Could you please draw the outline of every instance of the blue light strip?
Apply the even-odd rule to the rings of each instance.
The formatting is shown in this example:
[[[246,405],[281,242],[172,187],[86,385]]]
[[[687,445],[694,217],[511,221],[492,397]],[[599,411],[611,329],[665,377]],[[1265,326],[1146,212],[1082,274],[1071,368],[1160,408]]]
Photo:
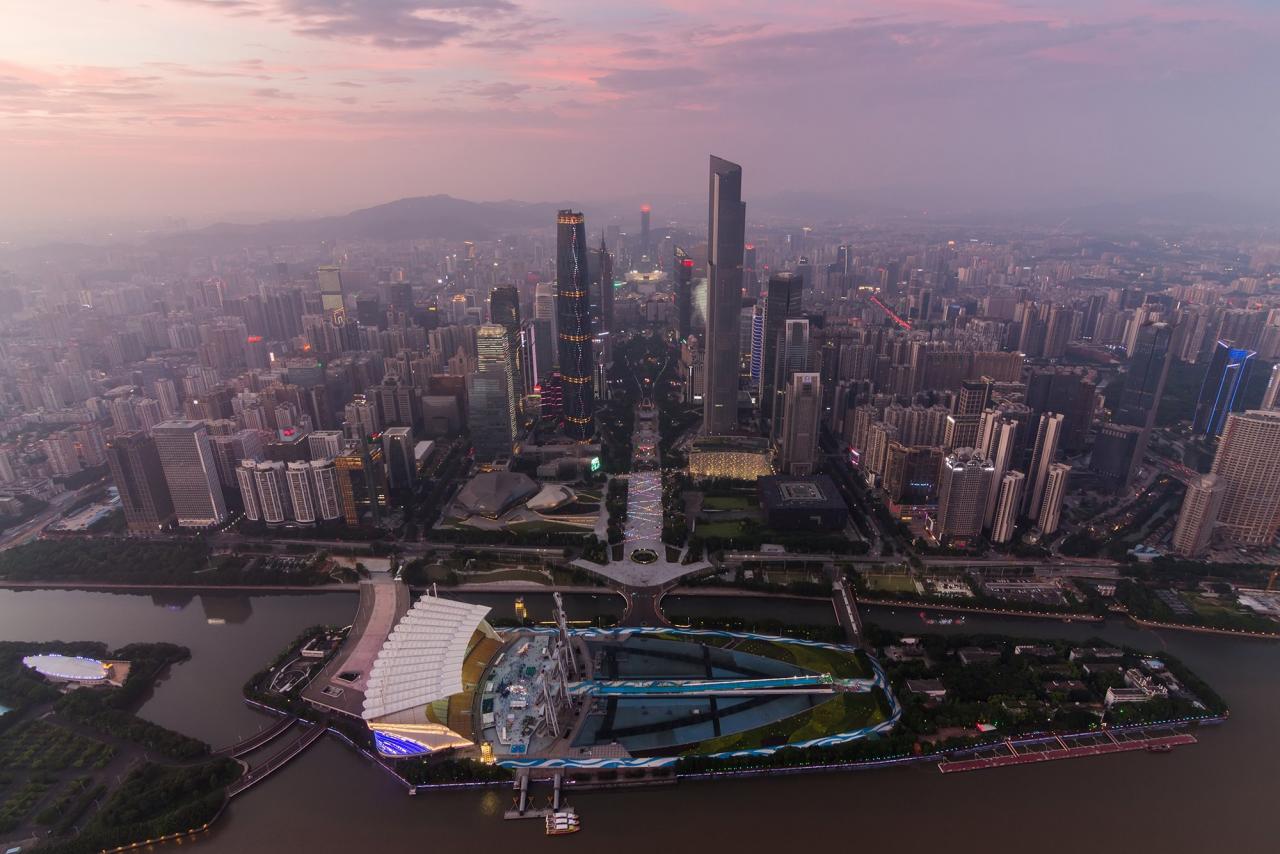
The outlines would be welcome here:
[[[386,757],[396,758],[425,755],[431,753],[429,749],[417,742],[407,738],[398,737],[375,729],[373,733],[375,746],[379,754]]]

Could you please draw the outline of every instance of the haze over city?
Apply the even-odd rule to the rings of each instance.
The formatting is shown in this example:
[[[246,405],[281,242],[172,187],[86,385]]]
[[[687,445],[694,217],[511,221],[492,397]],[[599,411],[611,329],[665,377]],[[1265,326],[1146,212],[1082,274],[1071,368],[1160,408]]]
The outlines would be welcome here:
[[[1195,193],[1254,203],[1272,198],[1280,186],[1273,160],[1280,129],[1264,95],[1277,87],[1277,65],[1267,57],[1280,37],[1280,7],[1263,0],[1224,0],[1212,4],[1134,0],[871,0],[782,4],[760,0],[618,4],[552,0],[539,4],[492,0],[69,0],[50,4],[10,3],[0,40],[0,176],[6,191],[0,226],[10,238],[93,224],[92,236],[121,223],[152,225],[169,217],[192,223],[337,213],[406,196],[448,193],[465,199],[598,202],[660,196],[696,199],[706,150],[728,150],[751,167],[750,190],[757,199],[808,190],[844,194],[863,209],[1039,210]]]
[[[848,850],[1090,854],[1272,850],[1280,690],[1280,144],[1277,0],[701,0],[61,0],[0,5],[0,528],[0,853],[55,854],[187,850],[200,854],[541,851],[578,832],[602,854]]]

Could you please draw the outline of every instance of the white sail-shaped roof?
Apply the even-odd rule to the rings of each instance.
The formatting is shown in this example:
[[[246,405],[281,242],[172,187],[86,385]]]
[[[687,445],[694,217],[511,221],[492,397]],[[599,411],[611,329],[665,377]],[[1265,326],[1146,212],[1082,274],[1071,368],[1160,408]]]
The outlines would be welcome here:
[[[462,691],[462,668],[470,640],[491,608],[424,595],[408,612],[393,630],[379,652],[371,670],[366,688],[362,715],[365,720],[373,720],[408,709],[420,707]]]

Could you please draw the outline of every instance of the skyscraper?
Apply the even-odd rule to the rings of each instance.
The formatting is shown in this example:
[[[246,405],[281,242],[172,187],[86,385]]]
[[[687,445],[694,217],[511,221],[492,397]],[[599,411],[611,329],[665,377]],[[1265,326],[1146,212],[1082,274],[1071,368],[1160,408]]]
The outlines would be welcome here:
[[[512,376],[507,344],[507,332],[502,326],[489,324],[481,327],[477,334],[478,371],[466,377],[469,404],[468,421],[473,443],[478,459],[487,460],[511,454],[516,429],[516,418]]]
[[[1092,449],[1089,470],[1107,480],[1107,486],[1114,490],[1121,490],[1127,485],[1141,458],[1139,451],[1145,431],[1140,427],[1109,423],[1101,426]]]
[[[782,436],[786,410],[785,397],[789,388],[791,376],[797,372],[806,372],[810,370],[810,355],[811,345],[809,321],[805,319],[787,319],[784,324],[783,331],[779,337],[774,360],[774,396],[773,415],[770,425],[770,437],[776,441]]]
[[[1227,539],[1242,545],[1265,546],[1273,541],[1280,526],[1280,411],[1253,410],[1229,415],[1210,472],[1226,479],[1228,487],[1218,519],[1220,530]]]
[[[1229,414],[1238,410],[1243,402],[1240,398],[1240,393],[1245,385],[1256,353],[1246,348],[1236,347],[1226,341],[1218,340],[1215,345],[1211,360],[1199,393],[1193,426],[1194,431],[1206,436],[1221,435]]]
[[[1033,521],[1038,519],[1045,489],[1048,483],[1049,469],[1055,460],[1064,422],[1063,415],[1046,411],[1040,418],[1030,467],[1028,475],[1030,487],[1027,491],[1026,504],[1026,515]]]
[[[1228,481],[1218,474],[1203,474],[1193,479],[1188,485],[1173,534],[1172,541],[1174,553],[1184,557],[1196,557],[1204,553],[1210,544],[1228,489]]]
[[[766,288],[764,307],[759,399],[762,419],[771,421],[781,396],[781,389],[777,387],[777,356],[788,319],[798,318],[802,312],[803,290],[803,279],[794,273],[784,272],[770,276]]]
[[[683,249],[677,246],[674,250],[674,260],[675,264],[674,277],[677,329],[679,341],[685,341],[692,333],[693,313],[693,280],[694,262]]]
[[[1049,466],[1044,490],[1037,518],[1039,531],[1044,535],[1054,534],[1059,526],[1063,501],[1068,477],[1072,466],[1061,463],[1054,463]]]
[[[183,527],[207,527],[220,524],[226,520],[227,513],[212,452],[204,423],[196,420],[177,420],[162,422],[154,427],[152,433],[179,525]]]
[[[737,409],[739,364],[738,328],[741,303],[745,233],[745,206],[741,198],[742,169],[736,164],[712,155],[710,161],[708,223],[708,306],[703,432],[709,434],[730,434],[738,429]]]
[[[412,488],[416,472],[412,431],[405,427],[392,427],[382,433],[382,447],[389,484],[392,488],[401,489]]]
[[[528,369],[524,362],[524,349],[521,345],[522,341],[522,330],[521,315],[518,292],[514,286],[501,286],[493,289],[490,298],[490,322],[505,328],[507,332],[507,345],[509,352],[509,364],[512,371],[513,403],[518,411],[520,398],[528,391],[525,379]]]
[[[1015,531],[1022,503],[1026,477],[1021,471],[1007,471],[1000,483],[991,529],[990,539],[994,543],[1005,543],[1011,540]]]
[[[1173,326],[1162,322],[1146,322],[1139,327],[1128,361],[1128,368],[1123,392],[1113,414],[1114,423],[1142,429],[1128,470],[1124,476],[1122,486],[1127,486],[1133,472],[1144,456],[1161,398],[1172,358]]]
[[[1267,386],[1262,401],[1259,409],[1270,410],[1280,409],[1280,362],[1273,365]]]
[[[818,433],[822,411],[822,396],[820,374],[812,372],[798,372],[791,374],[786,403],[785,430],[782,453],[784,467],[789,475],[808,475],[814,472],[817,456]]]
[[[989,447],[982,452],[992,461],[994,471],[993,478],[993,487],[989,492],[987,505],[984,512],[984,527],[992,529],[997,509],[998,492],[1003,486],[1005,476],[1009,471],[1013,461],[1019,426],[1017,422],[1010,419],[1001,418],[993,425]],[[1014,507],[1015,522],[1018,508]],[[1021,485],[1019,485],[1019,496],[1021,496]]]
[[[560,370],[563,387],[565,431],[571,439],[586,440],[594,434],[594,398],[593,375],[595,364],[593,352],[587,276],[586,234],[583,214],[561,209],[558,216],[557,249],[557,285],[556,300]]]
[[[321,305],[323,312],[328,313],[337,311],[342,312],[345,308],[343,285],[340,268],[336,266],[322,266],[317,268],[317,277],[321,300]]]
[[[174,509],[155,442],[143,432],[131,432],[114,437],[108,442],[106,454],[113,481],[119,493],[128,528],[139,533],[152,533],[174,521]]]
[[[988,495],[993,486],[994,468],[990,462],[970,448],[962,448],[945,458],[941,467],[939,485],[939,504],[932,531],[939,540],[977,536],[981,533]]]

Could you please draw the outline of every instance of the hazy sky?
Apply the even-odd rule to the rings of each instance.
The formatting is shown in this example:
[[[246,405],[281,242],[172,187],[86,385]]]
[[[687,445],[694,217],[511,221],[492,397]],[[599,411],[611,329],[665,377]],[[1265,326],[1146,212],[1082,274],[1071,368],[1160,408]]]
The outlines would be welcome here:
[[[705,191],[706,155],[712,151],[745,164],[747,197],[793,189],[874,193],[897,189],[933,203],[992,207],[1198,190],[1266,199],[1280,191],[1279,0],[585,0],[0,0],[0,223],[129,216],[333,212],[404,196],[442,192],[473,199],[561,200]]]

